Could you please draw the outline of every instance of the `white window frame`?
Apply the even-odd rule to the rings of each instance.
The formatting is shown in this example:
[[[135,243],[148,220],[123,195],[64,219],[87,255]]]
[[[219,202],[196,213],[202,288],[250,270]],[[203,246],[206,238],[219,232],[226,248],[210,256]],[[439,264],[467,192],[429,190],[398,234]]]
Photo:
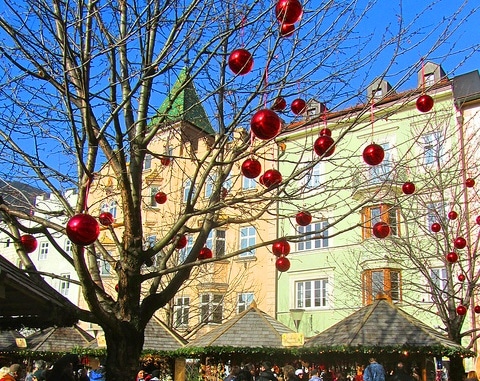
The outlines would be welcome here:
[[[58,290],[60,294],[66,297],[68,297],[70,286],[70,281],[69,281],[65,279],[60,279],[59,288],[59,290]],[[69,273],[60,274],[61,277],[70,279],[71,277]]]
[[[209,234],[206,241],[205,246],[212,250],[213,254],[218,258],[224,256],[226,252],[226,229],[212,229]]]
[[[442,158],[443,150],[443,135],[441,131],[437,130],[437,131],[430,132],[422,135],[423,160],[423,164],[427,166],[433,166],[437,164],[437,159],[439,163],[443,162]]]
[[[323,236],[323,238],[313,238],[314,234],[304,236],[300,238],[296,245],[297,247],[297,251],[301,252],[318,249],[327,248],[330,246],[329,237],[329,225],[328,220],[323,220],[314,222],[306,226],[297,226],[297,230],[298,234],[303,234],[313,232],[319,232],[323,229],[326,229],[321,233]]]
[[[369,179],[371,184],[376,184],[391,180],[392,174],[392,153],[390,147],[390,142],[384,142],[379,144],[383,148],[384,152],[384,158],[380,164],[372,166],[368,166]]]
[[[323,183],[324,179],[324,173],[325,171],[324,162],[318,162],[311,168],[307,171],[305,175],[302,179],[302,185],[308,189],[312,189],[320,187]]]
[[[65,252],[71,256],[73,248],[73,246],[72,242],[68,239],[66,239],[65,242],[65,249],[64,247]]]
[[[255,189],[256,187],[256,180],[253,178],[249,178],[242,175],[242,189],[244,190],[248,190]]]
[[[174,309],[174,321],[175,327],[187,327],[189,323],[190,301],[190,296],[181,296],[176,298]]]
[[[426,213],[425,217],[426,227],[430,228],[432,224],[436,222],[439,223],[446,220],[447,216],[447,207],[445,203],[441,202],[431,202],[426,204]]]
[[[254,300],[254,293],[252,292],[242,292],[237,294],[237,313],[240,313],[248,309]]]
[[[111,267],[109,262],[103,259],[97,259],[98,269],[99,267],[99,272],[101,276],[111,276]]]
[[[152,155],[150,154],[146,154],[144,160],[144,165],[143,169],[145,170],[148,170],[152,168]]]
[[[433,302],[432,293],[434,292],[439,295],[442,300],[447,300],[448,295],[444,292],[448,289],[448,280],[447,271],[445,267],[438,266],[440,267],[434,267],[430,268],[430,276],[432,283],[434,283],[436,290],[430,290],[429,298],[428,298],[430,302]]]
[[[187,246],[186,244],[185,248],[181,249],[179,253],[179,259],[180,263],[183,263],[186,259],[192,248],[194,243],[194,239],[192,235],[187,235]]]
[[[212,324],[221,324],[223,319],[223,295],[215,293],[204,293],[200,295],[200,321],[203,323]]]
[[[239,231],[240,237],[239,242],[240,246],[240,250],[253,246],[256,244],[257,231],[255,227],[251,225],[241,227]],[[255,256],[255,249],[249,250],[251,251],[244,252],[239,255],[240,258],[246,258]]]
[[[189,179],[188,179],[184,182],[183,195],[183,202],[187,202],[188,200],[189,194],[192,187],[192,181]]]
[[[210,198],[213,193],[213,192],[215,185],[216,179],[216,175],[209,175],[206,181],[205,186],[205,198]]]
[[[38,254],[38,260],[40,261],[47,260],[48,256],[49,246],[49,242],[41,242],[40,245],[39,253]]]
[[[329,307],[328,299],[330,294],[328,278],[318,278],[314,279],[300,280],[295,281],[295,296],[294,302],[295,308],[301,308],[307,310],[320,309],[324,309]]]

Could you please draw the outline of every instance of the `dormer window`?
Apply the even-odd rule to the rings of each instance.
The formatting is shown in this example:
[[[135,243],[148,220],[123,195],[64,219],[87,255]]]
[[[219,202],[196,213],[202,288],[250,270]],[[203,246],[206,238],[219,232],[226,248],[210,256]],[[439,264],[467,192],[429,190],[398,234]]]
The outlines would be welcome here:
[[[429,87],[434,85],[435,83],[435,74],[433,72],[424,75],[424,82],[425,86]]]

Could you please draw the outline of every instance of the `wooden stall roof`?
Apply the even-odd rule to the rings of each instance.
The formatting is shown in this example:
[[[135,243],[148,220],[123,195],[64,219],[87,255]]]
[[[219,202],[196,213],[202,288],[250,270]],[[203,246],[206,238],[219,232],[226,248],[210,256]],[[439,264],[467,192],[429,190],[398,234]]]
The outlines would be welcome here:
[[[75,348],[87,348],[94,339],[91,335],[76,325],[71,326],[73,327],[51,327],[34,333],[26,338],[28,347],[29,350],[39,352],[69,352]]]

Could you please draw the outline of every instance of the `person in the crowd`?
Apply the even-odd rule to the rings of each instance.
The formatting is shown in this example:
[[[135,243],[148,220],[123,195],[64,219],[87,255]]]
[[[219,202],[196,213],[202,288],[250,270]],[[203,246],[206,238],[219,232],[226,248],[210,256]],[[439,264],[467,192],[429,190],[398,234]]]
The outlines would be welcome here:
[[[476,371],[473,370],[468,372],[467,377],[465,381],[478,381],[478,377],[477,376]]]
[[[91,368],[88,374],[90,380],[93,381],[105,381],[105,369],[101,364],[100,359],[96,358],[92,358],[90,361],[90,366]]]
[[[9,373],[10,369],[8,366],[2,366],[4,367],[0,368],[0,379],[4,378],[3,377]]]
[[[224,381],[235,381],[240,371],[240,367],[236,365],[234,365],[230,367],[230,371],[228,375],[224,379]]]
[[[299,377],[295,374],[295,368],[291,365],[287,365],[283,367],[283,369],[284,381],[300,381]]]
[[[260,371],[258,376],[257,381],[278,381],[277,377],[275,375],[271,369],[272,367],[270,362],[266,361],[262,363],[260,367]]]
[[[405,368],[405,367],[402,361],[398,362],[397,366],[394,372],[393,373],[391,380],[394,381],[413,381],[413,377],[409,374]]]
[[[256,375],[256,371],[255,366],[251,363],[246,363],[240,370],[237,376],[236,381],[255,381]]]
[[[67,354],[62,357],[57,361],[53,364],[52,368],[47,370],[45,374],[46,381],[75,381],[75,373],[74,369],[78,368],[79,360],[78,355],[74,354]]]
[[[295,375],[301,380],[303,380],[304,376],[304,372],[303,369],[299,369],[295,370]]]
[[[363,375],[363,380],[366,381],[385,381],[385,370],[383,366],[377,362],[375,358],[371,357],[369,361],[369,365],[365,368]]]
[[[139,370],[136,377],[136,381],[149,381],[152,377],[148,372],[143,369]]]
[[[35,360],[32,375],[32,379],[34,378],[38,381],[44,381],[46,380],[45,376],[46,370],[46,363],[45,361],[40,359],[41,360]],[[26,381],[30,381],[28,380],[26,379]]]
[[[319,377],[319,373],[318,369],[314,368],[315,369],[312,369],[310,374],[311,376],[309,380],[310,381],[321,381],[321,378]]]
[[[85,367],[80,367],[77,371],[77,381],[90,381],[90,379],[88,375],[87,369],[83,368]]]
[[[22,373],[22,369],[20,364],[13,364],[9,366],[8,371],[0,380],[1,381],[16,381],[20,380]]]

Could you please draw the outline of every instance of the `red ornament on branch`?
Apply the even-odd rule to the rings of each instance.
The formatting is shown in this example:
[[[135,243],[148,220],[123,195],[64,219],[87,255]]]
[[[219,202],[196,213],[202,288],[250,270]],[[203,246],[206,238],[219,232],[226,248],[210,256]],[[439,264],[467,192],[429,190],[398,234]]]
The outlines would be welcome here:
[[[228,65],[231,70],[234,74],[240,75],[244,75],[248,73],[252,70],[254,62],[251,54],[248,50],[241,48],[231,51],[228,61]]]
[[[390,233],[390,228],[388,224],[382,221],[374,224],[372,230],[373,228],[373,233],[375,237],[380,238],[386,238]]]
[[[302,99],[298,98],[291,102],[291,109],[292,111],[295,115],[299,115],[303,114],[306,108],[306,102]]]
[[[446,256],[446,260],[450,263],[454,263],[458,261],[458,256],[456,252],[449,252]]]
[[[472,178],[468,178],[465,183],[467,187],[471,188],[474,187],[475,183],[475,180]]]
[[[372,166],[380,164],[383,160],[385,155],[383,147],[377,144],[373,143],[366,146],[364,150],[362,155],[364,160],[367,164],[372,165]]]
[[[167,201],[167,197],[166,193],[160,191],[156,193],[154,197],[155,197],[155,201],[159,204],[163,204]]]
[[[198,257],[199,260],[209,259],[213,257],[213,254],[211,250],[207,247],[203,247],[200,251]]]
[[[33,236],[33,235],[27,234],[20,236],[20,242],[22,246],[26,253],[31,253],[35,251],[38,245],[37,239]]]
[[[301,3],[297,0],[278,0],[275,11],[276,13],[276,17],[279,22],[283,24],[293,24],[300,20],[303,13],[303,9]]]
[[[287,256],[290,252],[290,245],[287,240],[283,239],[280,239],[272,244],[272,251],[275,256],[279,257],[283,255],[283,256]]]
[[[451,220],[453,220],[457,219],[458,215],[458,213],[454,211],[450,211],[448,214],[448,218]]]
[[[277,97],[274,102],[271,108],[274,111],[284,111],[287,106],[286,100],[282,97]]]
[[[436,233],[440,231],[441,229],[441,225],[438,223],[433,223],[431,226],[431,231]]]
[[[298,225],[302,226],[306,226],[310,224],[312,220],[312,215],[307,211],[301,211],[296,214],[296,221]]]
[[[424,94],[419,97],[416,102],[416,106],[418,110],[422,112],[426,112],[430,111],[433,107],[434,103],[434,101],[432,97],[426,94]]]
[[[332,134],[331,130],[328,128],[324,128],[320,131],[319,135],[322,136],[331,136]]]
[[[293,24],[288,24],[282,23],[280,27],[280,35],[283,37],[288,37],[292,36],[295,31],[295,25]]]
[[[163,166],[169,166],[171,162],[171,158],[167,156],[162,156],[164,157],[161,157],[160,161]]]
[[[476,218],[476,222],[479,226],[480,224],[480,216],[477,216]]]
[[[332,155],[335,151],[335,146],[333,138],[330,137],[332,136],[326,135],[322,135],[317,138],[314,143],[314,148],[313,146],[315,153],[319,156],[328,157]]]
[[[282,177],[281,173],[277,170],[273,169],[270,169],[265,172],[262,177],[263,185],[268,188],[270,188],[280,184],[282,181]]]
[[[480,313],[480,306],[478,305],[477,304],[474,308],[474,312],[478,314]]]
[[[285,272],[289,270],[290,266],[290,262],[288,258],[282,256],[282,257],[277,258],[275,265],[278,271],[283,272]]]
[[[97,220],[93,217],[87,214],[82,213],[72,216],[67,224],[66,229],[66,233],[72,243],[82,246],[86,246],[92,244],[98,237],[100,232],[100,228]]]
[[[184,235],[180,235],[176,243],[175,247],[180,250],[181,249],[185,248],[187,246],[188,240],[186,236]]]
[[[102,212],[99,216],[99,221],[101,225],[105,226],[109,226],[113,224],[114,223],[114,219],[113,215],[109,212]]]
[[[462,273],[461,272],[458,276],[458,280],[461,282],[465,281],[466,278],[464,274]]]
[[[268,140],[273,138],[280,133],[281,127],[281,120],[275,112],[271,110],[267,109],[261,109],[254,114],[251,120],[251,129],[255,136],[263,140]]]
[[[455,248],[460,249],[466,248],[465,247],[467,243],[465,238],[461,237],[457,237],[454,241],[454,244]]]
[[[467,307],[463,305],[459,305],[456,309],[457,314],[460,315],[465,315],[467,312]]]
[[[248,158],[242,163],[241,170],[243,175],[248,178],[255,178],[260,175],[262,169],[261,164],[257,159],[253,158]]]
[[[414,183],[408,181],[403,184],[402,189],[403,193],[407,195],[413,194],[415,191],[415,187]]]

